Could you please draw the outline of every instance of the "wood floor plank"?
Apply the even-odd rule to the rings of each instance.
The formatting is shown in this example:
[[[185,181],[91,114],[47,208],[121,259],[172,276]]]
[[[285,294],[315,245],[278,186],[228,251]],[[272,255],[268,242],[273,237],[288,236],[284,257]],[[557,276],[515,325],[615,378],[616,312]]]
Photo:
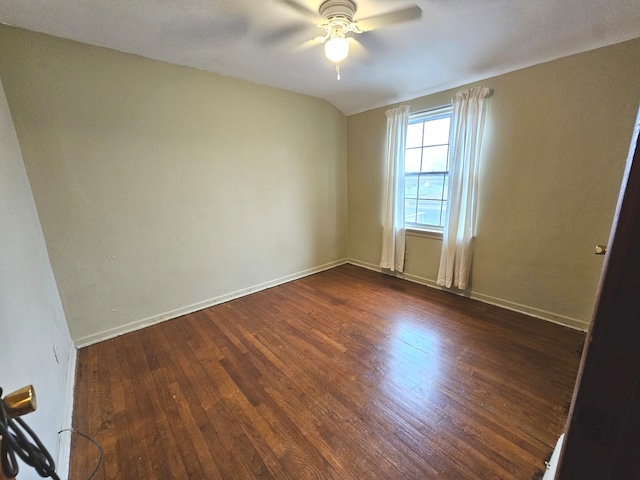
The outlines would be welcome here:
[[[99,440],[106,453],[96,479],[334,479],[339,480],[392,479],[529,479],[539,474],[563,428],[585,334],[558,325],[352,266],[345,265],[79,350],[73,427]],[[84,479],[97,460],[95,449],[83,439],[72,437],[70,479]]]

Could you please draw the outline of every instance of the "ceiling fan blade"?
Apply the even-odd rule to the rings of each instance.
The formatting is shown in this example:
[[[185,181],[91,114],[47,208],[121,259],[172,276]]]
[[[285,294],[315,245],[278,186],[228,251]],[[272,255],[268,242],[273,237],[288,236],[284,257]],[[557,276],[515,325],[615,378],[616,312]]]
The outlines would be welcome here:
[[[261,38],[261,43],[268,47],[280,47],[285,45],[298,43],[303,38],[307,38],[309,33],[310,25],[306,24],[295,24],[293,25],[287,26],[281,29],[271,33]]]
[[[354,37],[346,37],[350,45],[350,49],[349,56],[352,57],[360,63],[360,64],[367,65],[371,64],[373,60],[372,56],[366,47],[359,40]]]
[[[300,44],[296,47],[294,48],[294,52],[297,52],[309,49],[310,48],[321,44],[326,40],[326,36],[318,36],[304,42]]]
[[[421,18],[422,14],[422,10],[419,6],[415,5],[414,6],[407,8],[359,20],[353,23],[357,28],[363,32],[374,30],[383,27],[391,25]]]
[[[323,20],[318,14],[318,13],[311,10],[297,2],[293,0],[275,0],[279,3],[286,5],[290,8],[298,13],[311,19],[316,23]]]

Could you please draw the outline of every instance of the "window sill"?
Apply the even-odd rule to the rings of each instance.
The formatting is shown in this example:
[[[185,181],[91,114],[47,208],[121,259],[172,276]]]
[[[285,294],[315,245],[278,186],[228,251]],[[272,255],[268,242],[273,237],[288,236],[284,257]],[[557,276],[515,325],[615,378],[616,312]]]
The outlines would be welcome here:
[[[443,234],[441,231],[426,230],[411,228],[405,228],[405,232],[407,236],[427,238],[438,240],[442,240]]]

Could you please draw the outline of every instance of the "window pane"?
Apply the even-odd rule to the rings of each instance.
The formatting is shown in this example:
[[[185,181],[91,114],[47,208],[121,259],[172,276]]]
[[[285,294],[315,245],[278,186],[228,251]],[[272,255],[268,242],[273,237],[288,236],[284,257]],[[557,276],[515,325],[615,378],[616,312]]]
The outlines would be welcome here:
[[[441,226],[441,216],[442,202],[433,200],[418,200],[417,213],[418,223],[430,225]]]
[[[424,146],[448,144],[449,136],[450,117],[439,119],[426,122],[425,121]]]
[[[427,227],[442,227],[443,218],[448,194],[448,147],[450,122],[450,113],[443,109],[421,112],[414,116],[413,123],[408,126],[407,139],[405,151],[405,222]]]
[[[419,199],[442,200],[443,198],[443,189],[445,181],[445,174],[421,174],[419,181]]]
[[[422,172],[442,172],[447,171],[447,166],[448,146],[444,146],[426,147],[422,149]]]
[[[423,122],[413,124],[409,124],[407,130],[406,144],[406,148],[418,147],[422,146],[422,142]]]
[[[416,213],[417,205],[417,201],[414,199],[405,199],[405,222],[413,223],[417,223],[417,217]]]
[[[415,149],[407,149],[405,152],[405,172],[408,173],[416,172],[420,172],[421,160],[421,148],[417,148]]]
[[[405,175],[405,198],[411,198],[415,199],[418,195],[418,183],[419,175]]]

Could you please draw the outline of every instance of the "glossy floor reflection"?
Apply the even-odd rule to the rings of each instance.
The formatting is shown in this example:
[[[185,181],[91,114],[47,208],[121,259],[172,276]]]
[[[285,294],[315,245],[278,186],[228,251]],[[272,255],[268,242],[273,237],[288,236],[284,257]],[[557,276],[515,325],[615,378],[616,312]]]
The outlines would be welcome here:
[[[396,324],[388,343],[387,356],[387,368],[385,372],[385,390],[394,394],[396,398],[408,405],[415,405],[415,413],[419,414],[425,407],[423,400],[437,394],[436,386],[439,380],[441,367],[440,356],[440,339],[438,334],[424,325],[414,321],[401,321]]]
[[[442,480],[529,479],[542,470],[564,425],[584,335],[569,329],[355,267],[346,265],[79,350],[73,427],[96,438],[105,448],[104,462],[96,479],[320,479],[353,480],[437,479]],[[90,443],[73,438],[70,479],[84,479],[98,460]]]

